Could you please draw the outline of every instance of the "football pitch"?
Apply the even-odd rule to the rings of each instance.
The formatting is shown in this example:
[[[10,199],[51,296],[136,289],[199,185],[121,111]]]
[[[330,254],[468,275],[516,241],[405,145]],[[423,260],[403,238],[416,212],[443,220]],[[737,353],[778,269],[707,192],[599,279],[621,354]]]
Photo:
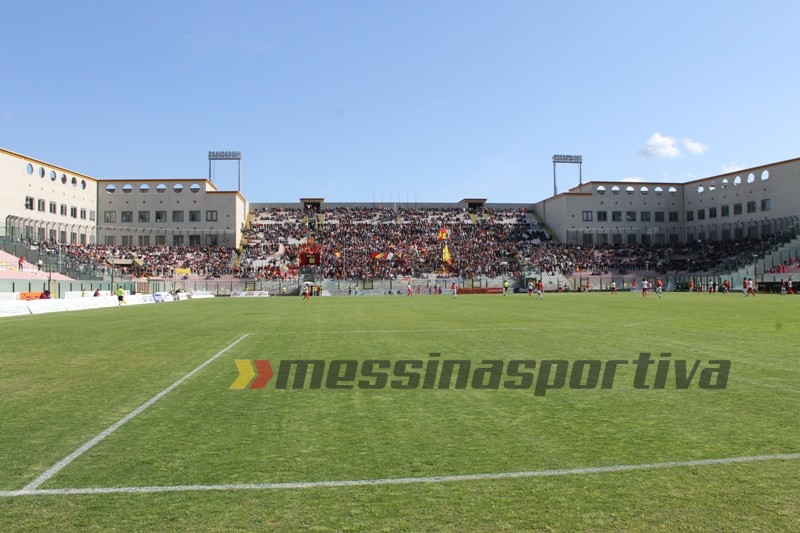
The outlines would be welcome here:
[[[800,296],[668,293],[661,299],[628,293],[548,294],[540,301],[525,295],[399,296],[196,300],[0,320],[0,530],[235,531],[489,531],[800,530]]]

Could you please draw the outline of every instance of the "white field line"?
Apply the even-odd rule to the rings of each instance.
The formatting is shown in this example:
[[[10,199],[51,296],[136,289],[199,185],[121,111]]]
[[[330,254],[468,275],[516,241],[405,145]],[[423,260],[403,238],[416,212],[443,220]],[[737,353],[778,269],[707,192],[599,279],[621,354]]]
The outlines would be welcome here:
[[[47,481],[76,459],[89,450],[119,428],[140,414],[178,386],[235,346],[250,334],[245,334],[166,388],[130,413],[84,444],[43,473],[23,488],[22,492],[37,490],[39,486]]]
[[[327,335],[336,334],[374,334],[397,333],[422,333],[473,332],[517,331],[533,331],[533,329],[528,327],[508,327],[504,328],[453,328],[431,329],[403,329],[371,330],[347,330],[321,331],[317,330],[306,332],[289,331],[281,332],[260,332],[252,333],[252,335],[298,335],[321,334]]]
[[[238,484],[196,485],[122,487],[45,489],[24,489],[17,491],[0,491],[0,497],[63,495],[92,495],[130,493],[157,493],[207,491],[266,490],[282,490],[393,485],[424,484],[468,481],[580,475],[591,475],[660,469],[760,462],[758,461],[796,460],[800,459],[800,453],[751,456],[640,464],[515,472],[424,477],[390,478],[358,480]]]

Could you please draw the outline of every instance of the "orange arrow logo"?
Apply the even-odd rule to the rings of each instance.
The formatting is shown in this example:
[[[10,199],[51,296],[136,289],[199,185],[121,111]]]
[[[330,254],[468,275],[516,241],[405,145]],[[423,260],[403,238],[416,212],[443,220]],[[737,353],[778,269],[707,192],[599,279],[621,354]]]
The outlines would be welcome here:
[[[266,386],[273,376],[273,372],[269,360],[255,360],[251,362],[250,360],[234,360],[239,374],[229,388],[233,390],[242,390],[249,384],[249,389],[260,389]],[[255,370],[252,366],[255,365]]]

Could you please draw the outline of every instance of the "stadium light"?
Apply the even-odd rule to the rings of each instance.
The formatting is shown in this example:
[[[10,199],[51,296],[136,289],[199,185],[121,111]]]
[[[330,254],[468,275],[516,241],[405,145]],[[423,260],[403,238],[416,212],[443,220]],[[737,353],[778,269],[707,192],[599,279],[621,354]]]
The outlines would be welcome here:
[[[557,154],[552,156],[553,168],[554,196],[557,195],[556,172],[556,167],[558,163],[579,164],[579,185],[582,185],[582,155],[569,155]]]
[[[213,182],[212,161],[221,160],[234,160],[238,162],[237,166],[238,168],[238,186],[237,190],[241,192],[241,151],[208,151],[209,167],[209,181]]]
[[[552,159],[554,163],[578,163],[578,164],[582,163],[582,156],[578,155],[553,155]]]
[[[210,160],[241,160],[241,151],[209,151],[208,156]]]

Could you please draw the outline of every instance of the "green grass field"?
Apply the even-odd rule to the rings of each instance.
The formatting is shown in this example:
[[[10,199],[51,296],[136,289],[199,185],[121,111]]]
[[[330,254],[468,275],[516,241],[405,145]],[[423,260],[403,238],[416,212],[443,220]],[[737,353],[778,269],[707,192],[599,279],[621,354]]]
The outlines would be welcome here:
[[[202,300],[0,320],[0,531],[60,530],[175,531],[394,531],[649,530],[800,531],[800,297],[680,294],[644,300],[636,293],[547,295],[541,302],[523,295],[495,296],[336,297]],[[476,368],[484,360],[568,360],[630,360],[644,352],[702,364],[688,389],[675,389],[675,367],[670,367],[664,389],[636,389],[634,365],[619,366],[611,389],[555,389],[537,397],[532,389],[359,389],[276,389],[275,377],[265,389],[230,389],[238,374],[236,360],[270,360],[276,372],[281,359],[427,361],[435,351],[444,359],[469,359]],[[57,463],[221,351],[229,349],[48,478],[29,495],[15,494]],[[361,485],[244,487],[250,484],[400,479],[531,472],[527,476]],[[712,359],[731,361],[726,389],[700,389],[697,377]],[[748,458],[789,454],[788,458],[714,464],[691,464],[704,459]],[[673,467],[591,472],[583,469],[668,463]],[[154,491],[100,493],[97,488],[142,488]],[[91,489],[84,493],[35,493],[53,489]],[[655,364],[646,381],[654,384]]]

